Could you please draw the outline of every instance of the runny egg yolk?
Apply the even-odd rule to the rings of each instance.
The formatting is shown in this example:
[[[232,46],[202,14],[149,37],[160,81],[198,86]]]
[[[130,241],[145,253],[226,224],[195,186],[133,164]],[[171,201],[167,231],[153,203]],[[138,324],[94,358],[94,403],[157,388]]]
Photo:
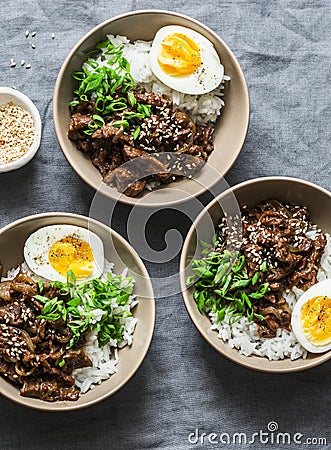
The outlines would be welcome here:
[[[51,247],[48,254],[48,258],[51,265],[58,273],[65,277],[70,269],[73,271],[77,279],[82,279],[91,275],[94,268],[94,259],[91,247],[88,243],[74,236],[67,236],[55,242]]]
[[[174,76],[187,76],[193,74],[201,64],[200,50],[198,45],[190,38],[184,34],[180,33],[174,33],[166,36],[161,43],[161,48],[157,59],[161,68],[166,74]]]
[[[331,343],[331,298],[324,296],[317,296],[307,301],[303,306],[301,310],[301,324],[305,336],[310,342],[316,346],[323,346]]]

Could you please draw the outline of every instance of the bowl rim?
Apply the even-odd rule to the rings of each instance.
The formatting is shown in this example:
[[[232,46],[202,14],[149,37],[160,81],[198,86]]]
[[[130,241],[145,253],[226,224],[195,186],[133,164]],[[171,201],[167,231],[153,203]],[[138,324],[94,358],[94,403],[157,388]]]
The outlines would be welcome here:
[[[82,180],[90,186],[94,191],[99,192],[99,187],[102,194],[108,198],[130,206],[149,207],[154,208],[161,205],[165,207],[180,204],[190,200],[192,197],[197,198],[215,186],[232,168],[244,146],[247,136],[250,120],[250,100],[248,88],[244,73],[236,57],[230,48],[218,34],[206,25],[199,21],[187,15],[173,11],[160,9],[142,9],[123,13],[112,17],[102,22],[94,27],[78,40],[65,59],[58,74],[54,89],[52,107],[53,123],[59,146],[69,164]],[[101,179],[99,186],[95,183],[85,177],[84,171],[73,163],[73,158],[66,149],[66,140],[61,134],[60,127],[58,123],[58,119],[59,115],[58,108],[60,96],[60,87],[65,72],[70,61],[81,45],[92,35],[100,29],[107,25],[130,16],[141,15],[147,14],[159,14],[178,17],[189,21],[205,30],[212,35],[215,40],[219,41],[231,57],[233,61],[241,83],[244,94],[244,103],[247,110],[247,115],[243,132],[243,139],[236,152],[235,155],[225,169],[221,177],[210,181],[208,187],[200,185],[194,193],[186,193],[185,197],[174,200],[163,202],[158,201],[150,202],[144,202],[143,198],[137,199],[125,196],[124,194],[118,194],[115,188],[106,189]]]
[[[34,121],[35,135],[34,140],[32,144],[23,156],[16,160],[15,161],[3,164],[0,164],[0,173],[4,173],[18,169],[30,162],[37,152],[40,146],[42,126],[41,119],[39,111],[36,106],[33,102],[27,95],[16,89],[8,87],[0,87],[0,95],[2,94],[9,95],[14,100],[12,100],[15,105],[15,99],[20,101],[29,111]]]
[[[145,349],[138,363],[130,372],[126,374],[122,381],[107,393],[83,404],[78,404],[74,402],[69,402],[64,406],[51,407],[58,404],[40,401],[40,405],[33,405],[29,404],[30,398],[12,395],[9,393],[4,393],[0,384],[0,395],[22,406],[35,410],[53,412],[65,412],[84,409],[101,402],[112,396],[122,388],[136,373],[142,364],[150,348],[154,333],[156,318],[156,306],[154,290],[149,274],[145,265],[136,251],[121,235],[112,228],[101,222],[86,216],[72,213],[51,211],[53,212],[33,214],[19,219],[6,225],[0,229],[0,235],[14,227],[18,226],[35,219],[58,217],[72,219],[81,219],[87,222],[87,226],[92,223],[111,233],[125,248],[129,250],[130,254],[134,255],[139,263],[139,267],[146,281],[148,290],[148,297],[151,302],[151,309],[152,323],[150,326],[149,331],[144,340],[144,345]],[[0,380],[8,383],[4,378]]]
[[[249,357],[245,360],[240,361],[223,351],[208,335],[205,329],[195,318],[196,310],[196,306],[189,297],[188,290],[186,286],[185,271],[186,266],[185,264],[188,252],[189,244],[195,232],[196,226],[200,221],[216,203],[230,192],[237,189],[255,184],[272,181],[286,181],[292,183],[298,183],[316,189],[331,198],[331,192],[311,182],[298,178],[282,176],[267,176],[247,180],[237,184],[227,189],[216,197],[204,207],[195,219],[188,232],[182,248],[180,260],[180,282],[182,298],[188,314],[191,320],[201,335],[214,350],[234,363],[243,367],[257,371],[267,373],[291,373],[308,370],[321,364],[331,359],[331,350],[317,357],[309,363],[306,363],[304,367],[264,368],[254,365]]]

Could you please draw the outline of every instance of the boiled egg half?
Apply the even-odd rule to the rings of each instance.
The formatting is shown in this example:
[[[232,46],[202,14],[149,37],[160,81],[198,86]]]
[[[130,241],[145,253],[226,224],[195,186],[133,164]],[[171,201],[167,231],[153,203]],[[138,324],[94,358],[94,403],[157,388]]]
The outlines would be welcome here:
[[[212,43],[206,38],[199,33],[191,29],[185,27],[174,25],[161,28],[155,35],[150,52],[150,67],[155,76],[162,82],[169,87],[183,93],[195,95],[209,92],[215,89],[222,81],[224,74],[224,68]]]
[[[306,291],[298,300],[293,310],[291,322],[293,331],[297,339],[303,347],[312,353],[322,353],[331,350],[331,279],[319,282]]]
[[[37,275],[45,279],[52,281],[66,281],[68,271],[72,269],[78,282],[100,277],[103,272],[104,266],[104,250],[102,240],[94,233],[84,228],[71,225],[60,224],[43,227],[32,233],[26,241],[24,247],[24,257],[29,269]]]

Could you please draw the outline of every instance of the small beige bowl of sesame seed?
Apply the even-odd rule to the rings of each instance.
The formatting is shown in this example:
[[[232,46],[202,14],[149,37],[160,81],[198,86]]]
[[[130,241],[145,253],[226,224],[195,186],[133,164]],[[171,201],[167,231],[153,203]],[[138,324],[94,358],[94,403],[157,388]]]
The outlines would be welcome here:
[[[41,133],[41,118],[38,110],[32,101],[24,94],[15,89],[6,87],[0,87],[0,173],[7,172],[21,168],[29,162],[35,155],[40,145]]]

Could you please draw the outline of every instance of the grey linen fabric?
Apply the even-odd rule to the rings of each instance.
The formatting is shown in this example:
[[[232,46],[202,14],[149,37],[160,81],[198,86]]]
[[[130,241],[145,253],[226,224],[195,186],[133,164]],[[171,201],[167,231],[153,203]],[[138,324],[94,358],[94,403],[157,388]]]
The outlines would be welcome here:
[[[57,210],[88,215],[94,193],[79,178],[67,163],[59,148],[53,128],[51,106],[54,84],[61,65],[72,46],[91,28],[114,15],[133,10],[149,8],[169,9],[187,14],[203,22],[219,34],[235,53],[245,73],[251,97],[251,121],[248,136],[242,152],[226,179],[230,185],[255,177],[267,175],[282,175],[298,177],[314,182],[330,190],[330,70],[331,28],[329,0],[220,0],[190,1],[156,0],[152,2],[117,0],[103,2],[95,0],[10,0],[1,2],[0,43],[1,85],[15,86],[34,100],[41,114],[43,125],[42,145],[37,155],[29,165],[19,171],[0,175],[0,226],[32,213]],[[180,294],[157,299],[157,314],[155,334],[150,350],[142,366],[130,382],[113,397],[90,409],[57,415],[31,411],[0,398],[0,448],[4,450],[29,449],[126,449],[249,448],[303,448],[292,440],[291,444],[238,444],[208,443],[208,437],[203,435],[242,432],[249,438],[253,433],[266,432],[269,422],[277,422],[280,432],[301,433],[306,438],[327,438],[328,444],[304,445],[305,448],[331,448],[330,418],[330,363],[306,372],[281,376],[258,373],[239,367],[220,356],[206,344],[188,318]],[[176,226],[185,238],[190,222],[179,213],[162,212],[160,216],[150,222],[146,233],[152,248],[162,249],[165,231]],[[178,256],[166,264],[146,264],[152,277],[164,277],[177,272]],[[117,205],[111,225],[125,237],[125,224],[130,212],[129,207]],[[31,38],[25,39],[25,30],[36,31],[34,50],[31,46]],[[19,66],[22,59],[31,64],[31,69]],[[17,61],[17,68],[10,68],[11,57]],[[210,199],[206,194],[202,199],[205,203]]]

